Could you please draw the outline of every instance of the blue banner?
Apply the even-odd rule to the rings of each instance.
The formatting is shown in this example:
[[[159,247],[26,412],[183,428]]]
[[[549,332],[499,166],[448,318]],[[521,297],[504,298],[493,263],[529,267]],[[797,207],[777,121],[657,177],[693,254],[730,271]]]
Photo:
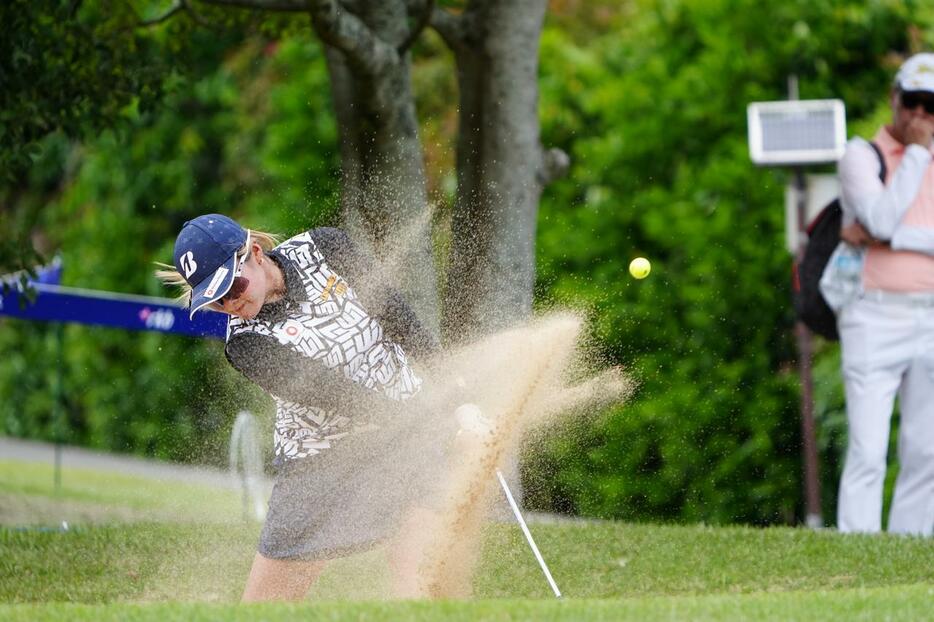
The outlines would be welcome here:
[[[191,321],[188,317],[188,310],[168,299],[71,288],[42,282],[31,283],[36,295],[33,303],[15,287],[6,293],[0,293],[0,315],[30,320],[71,322],[135,330],[141,330],[210,338],[224,339],[226,335],[227,315],[202,309]],[[53,282],[57,275],[50,275]]]

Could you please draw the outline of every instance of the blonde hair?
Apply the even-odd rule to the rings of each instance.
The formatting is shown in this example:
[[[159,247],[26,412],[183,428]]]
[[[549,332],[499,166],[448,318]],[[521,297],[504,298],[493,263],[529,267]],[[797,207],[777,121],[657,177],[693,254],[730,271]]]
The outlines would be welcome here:
[[[182,303],[189,303],[192,288],[183,276],[177,271],[173,265],[160,262],[153,262],[160,268],[154,271],[154,275],[166,286],[179,288],[180,293],[175,300]],[[257,243],[266,253],[280,244],[282,235],[247,229],[248,237],[247,243],[236,253],[240,254],[247,251],[252,244]]]

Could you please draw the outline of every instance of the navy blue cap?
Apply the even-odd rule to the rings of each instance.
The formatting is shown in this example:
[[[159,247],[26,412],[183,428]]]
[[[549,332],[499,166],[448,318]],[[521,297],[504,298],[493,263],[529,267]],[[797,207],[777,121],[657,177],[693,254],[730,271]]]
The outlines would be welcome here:
[[[189,306],[191,318],[200,309],[224,296],[230,289],[236,275],[236,254],[247,243],[249,236],[248,232],[236,222],[228,217],[218,214],[206,214],[185,223],[175,242],[174,263],[176,269],[186,280],[192,288]]]

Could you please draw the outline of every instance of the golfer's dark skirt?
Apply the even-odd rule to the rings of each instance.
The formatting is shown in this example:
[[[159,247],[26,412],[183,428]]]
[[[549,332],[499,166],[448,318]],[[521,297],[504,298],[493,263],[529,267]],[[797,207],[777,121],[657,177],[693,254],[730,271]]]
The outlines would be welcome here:
[[[384,540],[399,523],[408,509],[429,499],[431,478],[426,476],[437,461],[444,459],[442,446],[422,451],[416,456],[401,455],[386,445],[387,439],[377,431],[342,439],[318,455],[287,462],[278,469],[269,503],[269,511],[261,534],[258,552],[267,558],[295,560],[324,560],[344,556],[370,548]]]

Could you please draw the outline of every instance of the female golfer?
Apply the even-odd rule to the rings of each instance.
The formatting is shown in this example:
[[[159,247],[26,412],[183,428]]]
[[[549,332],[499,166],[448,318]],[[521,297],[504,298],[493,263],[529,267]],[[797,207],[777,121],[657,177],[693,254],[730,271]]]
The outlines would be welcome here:
[[[278,244],[275,236],[246,229],[225,215],[207,214],[185,223],[175,242],[174,268],[156,271],[165,284],[183,287],[191,315],[205,308],[229,314],[225,352],[230,364],[270,394],[277,407],[274,438],[275,482],[264,527],[242,600],[302,599],[329,559],[360,551],[386,539],[414,492],[399,464],[416,466],[418,460],[393,454],[390,438],[379,432],[382,422],[370,416],[377,411],[385,418],[388,405],[400,405],[420,392],[421,382],[407,357],[435,349],[435,343],[396,291],[364,286],[369,295],[360,297],[343,276],[367,277],[368,263],[342,230],[323,228],[305,232]],[[418,560],[413,551],[389,551],[397,594],[411,597]],[[422,465],[434,457],[419,456]]]

